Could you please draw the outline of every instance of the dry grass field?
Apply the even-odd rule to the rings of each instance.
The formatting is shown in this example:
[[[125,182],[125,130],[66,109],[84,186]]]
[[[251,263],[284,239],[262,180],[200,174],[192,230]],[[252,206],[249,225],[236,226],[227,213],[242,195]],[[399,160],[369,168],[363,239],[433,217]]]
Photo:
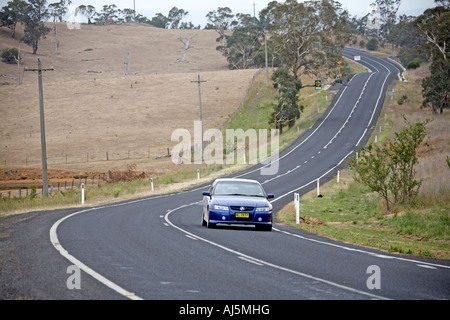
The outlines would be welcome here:
[[[411,123],[428,120],[430,121],[427,126],[427,136],[424,142],[418,150],[419,163],[416,167],[417,178],[423,181],[420,191],[422,196],[428,197],[430,201],[441,199],[442,200],[449,200],[450,180],[450,170],[447,165],[446,158],[450,156],[450,113],[446,110],[441,114],[434,114],[430,108],[424,109],[420,109],[423,100],[421,83],[423,78],[429,76],[429,64],[425,64],[415,70],[409,70],[404,73],[408,82],[397,82],[395,87],[396,95],[395,99],[387,98],[383,110],[386,114],[387,122],[380,116],[379,125],[386,123],[392,126],[391,135],[396,132],[400,131],[405,124],[403,116]],[[401,105],[398,102],[402,96],[406,99]]]
[[[199,119],[198,86],[190,81],[196,80],[198,72],[205,82],[201,85],[204,129],[221,127],[243,101],[256,70],[228,71],[226,59],[215,50],[217,34],[214,30],[169,30],[134,24],[114,25],[82,25],[80,29],[69,30],[64,23],[47,24],[53,29],[40,44],[37,56],[33,55],[30,47],[21,43],[22,64],[36,69],[38,55],[44,68],[54,67],[54,71],[47,71],[43,76],[48,165],[50,169],[66,170],[65,175],[72,176],[74,172],[105,172],[110,169],[125,168],[127,164],[137,163],[138,169],[157,175],[175,169],[169,158],[157,159],[178,143],[171,141],[171,133],[178,128],[185,128],[193,132],[194,121]],[[2,180],[9,179],[14,175],[14,180],[29,181],[34,167],[39,172],[41,162],[38,87],[37,75],[32,72],[25,72],[22,85],[18,86],[16,81],[0,76],[0,160]],[[18,47],[19,42],[11,38],[9,29],[0,28],[0,49]],[[17,78],[17,65],[0,62],[0,73]],[[184,62],[177,62],[183,55],[183,44],[178,38],[185,39],[192,34],[191,45]],[[54,25],[60,42],[59,54],[55,53]],[[125,75],[128,53],[130,57],[129,75]],[[19,28],[16,38],[20,39],[24,32]]]

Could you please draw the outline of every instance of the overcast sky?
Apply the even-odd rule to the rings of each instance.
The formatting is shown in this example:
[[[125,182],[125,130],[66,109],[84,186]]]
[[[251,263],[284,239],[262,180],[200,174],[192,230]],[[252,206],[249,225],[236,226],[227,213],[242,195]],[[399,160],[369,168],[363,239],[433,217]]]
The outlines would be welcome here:
[[[186,22],[192,21],[195,26],[200,24],[203,28],[207,21],[205,16],[208,12],[221,7],[229,7],[233,13],[245,13],[253,15],[253,4],[255,4],[256,15],[258,16],[258,12],[266,7],[272,0],[169,0],[115,0],[111,1],[101,0],[72,0],[72,7],[74,8],[82,4],[87,5],[93,5],[98,12],[106,4],[115,4],[119,9],[132,8],[135,3],[137,13],[141,14],[151,19],[156,13],[160,12],[167,16],[170,9],[176,6],[189,12],[189,15],[182,20]],[[417,16],[427,9],[435,6],[434,0],[403,0],[399,9],[399,14],[405,14]],[[351,14],[361,17],[368,12],[369,5],[376,0],[338,0]],[[4,6],[10,1],[6,0],[0,0],[0,7]],[[47,3],[57,2],[59,0],[47,0]]]

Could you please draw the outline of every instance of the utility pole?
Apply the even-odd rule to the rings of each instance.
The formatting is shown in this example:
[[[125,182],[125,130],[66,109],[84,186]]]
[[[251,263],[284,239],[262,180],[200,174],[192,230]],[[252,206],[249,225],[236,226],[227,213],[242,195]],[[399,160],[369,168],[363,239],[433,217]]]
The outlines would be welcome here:
[[[54,69],[53,67],[46,69],[42,69],[41,64],[40,58],[38,58],[38,69],[30,69],[26,68],[25,71],[30,71],[37,72],[38,76],[39,92],[40,114],[41,141],[42,163],[42,169],[43,191],[43,196],[48,198],[48,185],[47,164],[46,145],[45,132],[44,109],[43,93],[42,76],[43,72],[48,71],[53,71]]]
[[[201,127],[201,161],[203,161],[203,130],[202,115],[202,111],[201,92],[201,83],[206,82],[208,81],[204,80],[200,80],[200,76],[198,73],[198,80],[191,81],[191,83],[195,83],[194,82],[198,83],[198,87],[199,103],[199,115]]]
[[[265,54],[265,59],[266,77],[266,87],[270,86],[269,85],[269,80],[268,63],[268,59],[267,42],[267,34],[265,29],[264,31],[264,36]]]

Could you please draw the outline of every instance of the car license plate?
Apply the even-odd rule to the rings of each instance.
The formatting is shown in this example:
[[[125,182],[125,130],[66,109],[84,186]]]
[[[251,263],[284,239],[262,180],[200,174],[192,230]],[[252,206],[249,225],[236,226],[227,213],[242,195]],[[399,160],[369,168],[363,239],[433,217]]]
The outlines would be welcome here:
[[[249,213],[243,212],[236,212],[235,216],[237,217],[235,218],[249,218]]]

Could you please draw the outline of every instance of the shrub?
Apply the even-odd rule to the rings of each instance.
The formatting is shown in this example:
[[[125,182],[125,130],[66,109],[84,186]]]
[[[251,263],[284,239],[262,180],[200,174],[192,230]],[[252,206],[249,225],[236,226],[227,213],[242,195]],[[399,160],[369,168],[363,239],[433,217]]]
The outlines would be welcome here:
[[[370,39],[367,43],[366,46],[366,47],[368,50],[373,51],[377,49],[378,47],[378,40],[375,38]]]
[[[120,171],[122,170],[113,170],[110,175],[110,180],[107,182],[129,182],[135,180],[145,179],[147,177],[146,176],[145,172],[137,172],[136,169],[137,166],[135,164],[131,165],[128,165],[126,170]]]
[[[408,98],[406,94],[405,94],[401,96],[398,101],[398,104],[401,105],[405,102],[406,102],[406,101]]]
[[[421,62],[420,60],[416,58],[417,59],[415,59],[407,64],[406,68],[409,69],[418,69],[416,68],[420,67]]]
[[[2,51],[0,55],[3,61],[7,63],[15,63],[17,57],[20,61],[19,52],[17,48],[7,48],[3,50]]]
[[[429,122],[427,121],[411,124],[407,122],[407,127],[398,133],[395,133],[395,139],[389,141],[382,146],[374,145],[370,145],[359,150],[359,157],[354,157],[348,161],[349,167],[355,171],[357,181],[362,183],[369,187],[372,191],[376,192],[385,200],[386,206],[386,210],[390,212],[390,203],[410,203],[417,195],[422,182],[415,179],[415,165],[419,162],[416,153],[417,149],[424,139],[426,135],[426,130],[425,125]]]

